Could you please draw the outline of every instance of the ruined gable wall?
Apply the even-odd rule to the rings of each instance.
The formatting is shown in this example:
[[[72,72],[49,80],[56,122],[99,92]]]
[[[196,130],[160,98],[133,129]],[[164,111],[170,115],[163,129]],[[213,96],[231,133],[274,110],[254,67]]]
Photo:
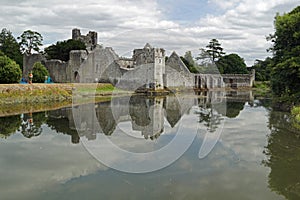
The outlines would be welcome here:
[[[166,65],[166,72],[164,76],[164,86],[169,88],[182,87],[193,87],[194,85],[194,78],[193,74],[184,72],[185,71],[178,71],[176,70],[172,67],[168,65]]]
[[[36,62],[41,62],[46,59],[45,58],[42,54],[29,54],[31,55],[24,54],[23,57],[23,70],[22,77],[26,79],[27,81],[28,79],[28,75],[31,70],[32,70],[33,66]]]
[[[124,74],[120,78],[116,86],[117,87],[122,89],[135,90],[142,87],[146,87],[156,82],[155,81],[153,78],[154,70],[154,64],[152,63],[148,63],[150,64],[145,64],[137,66],[136,68],[132,70],[128,70],[125,72],[122,73]]]
[[[182,61],[178,55],[174,52],[173,52],[166,62],[166,66],[167,65],[179,72],[183,72],[189,74],[190,72],[189,70]]]
[[[70,82],[67,79],[67,75],[66,71],[68,64],[67,62],[63,62],[59,60],[46,60],[44,64],[47,69],[52,80],[56,83],[63,83]]]

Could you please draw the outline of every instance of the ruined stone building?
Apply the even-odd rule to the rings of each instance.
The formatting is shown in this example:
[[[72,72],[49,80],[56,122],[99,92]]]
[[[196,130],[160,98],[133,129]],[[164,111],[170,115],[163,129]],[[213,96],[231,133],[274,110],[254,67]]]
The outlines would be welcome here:
[[[42,54],[24,55],[23,77],[27,77],[28,72],[31,70],[34,63],[40,61],[46,66],[53,81],[57,83],[85,83],[102,82],[111,83],[119,88],[125,89],[136,90],[142,88],[146,88],[156,90],[167,88],[194,88],[205,89],[231,87],[251,87],[254,80],[254,74],[236,75],[228,75],[222,76],[219,74],[192,74],[188,69],[177,54],[174,51],[165,62],[165,50],[161,48],[155,48],[147,43],[142,49],[134,49],[132,57],[128,58],[121,57],[110,47],[104,47],[98,44],[97,33],[91,31],[86,35],[82,35],[79,29],[72,29],[72,39],[83,41],[87,45],[87,50],[74,50],[70,52],[70,58],[68,62],[64,62],[60,60],[47,60]]]

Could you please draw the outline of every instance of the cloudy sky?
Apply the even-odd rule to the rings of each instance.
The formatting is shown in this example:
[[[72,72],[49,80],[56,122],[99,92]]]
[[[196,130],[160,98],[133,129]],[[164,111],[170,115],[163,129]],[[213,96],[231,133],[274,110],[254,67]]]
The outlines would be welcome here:
[[[37,31],[43,35],[45,46],[52,44],[59,40],[70,39],[72,28],[80,28],[82,33],[86,34],[89,30],[98,31],[98,42],[106,46],[112,46],[119,55],[128,56],[133,49],[143,47],[147,41],[156,47],[163,47],[169,52],[176,50],[180,55],[191,49],[195,57],[199,48],[204,48],[212,38],[217,38],[220,42],[226,53],[237,53],[246,60],[248,65],[252,65],[255,59],[263,59],[269,55],[265,50],[271,46],[265,39],[268,34],[274,32],[273,23],[276,13],[288,12],[299,5],[299,0],[204,0],[86,0],[53,0],[49,1],[33,0],[0,0],[0,28],[7,28],[12,31],[15,36],[19,36],[23,31],[29,29]]]

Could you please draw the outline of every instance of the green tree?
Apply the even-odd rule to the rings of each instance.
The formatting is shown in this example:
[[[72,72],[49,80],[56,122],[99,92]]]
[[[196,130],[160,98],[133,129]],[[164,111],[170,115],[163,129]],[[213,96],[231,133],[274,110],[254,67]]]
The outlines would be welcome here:
[[[44,65],[39,62],[36,62],[33,66],[32,72],[33,76],[33,82],[36,83],[44,83],[45,79],[45,76],[49,76],[49,75],[48,71]]]
[[[83,41],[70,39],[66,41],[58,41],[57,43],[50,46],[46,48],[45,49],[47,59],[58,59],[64,61],[68,61],[69,59],[69,55],[70,51],[75,50],[85,50],[86,48],[86,46]]]
[[[23,57],[20,50],[20,46],[17,41],[12,34],[13,33],[5,28],[3,28],[0,34],[0,50],[6,55],[13,60],[18,64],[21,66],[23,65]]]
[[[217,61],[220,58],[224,55],[226,54],[223,51],[223,47],[222,49],[221,45],[217,39],[212,39],[206,47],[207,49],[206,51],[208,55],[209,55],[213,62]]]
[[[29,30],[25,30],[20,37],[17,38],[21,41],[19,43],[21,50],[23,53],[32,54],[33,51],[39,52],[42,45],[43,38],[41,34],[35,31]]]
[[[0,55],[0,83],[6,84],[9,83],[17,83],[20,81],[22,74],[21,70],[19,66],[16,62],[12,60],[8,57],[4,55],[1,56],[1,52]]]
[[[186,53],[185,51],[184,59],[188,61],[191,65],[196,66],[196,64],[192,55],[191,51],[187,51]]]
[[[231,54],[221,57],[216,63],[216,64],[221,74],[244,74],[248,73],[247,67],[245,63],[243,58],[236,54]]]
[[[264,60],[256,60],[252,68],[255,69],[255,79],[258,81],[269,81],[271,78],[272,66],[274,65],[273,63],[273,59],[269,57],[268,57]]]
[[[198,71],[197,66],[196,62],[195,62],[193,57],[191,51],[187,51],[184,56],[183,58],[182,56],[180,57],[183,62],[192,74],[193,73],[199,73],[199,69]]]
[[[300,5],[290,12],[282,15],[277,14],[274,21],[275,29],[275,33],[269,36],[267,39],[273,41],[273,46],[269,50],[273,51],[274,56],[273,58],[274,62],[273,66],[271,82],[272,89],[275,95],[280,96],[285,96],[289,98],[299,102],[300,94],[300,61],[299,57],[300,53]]]

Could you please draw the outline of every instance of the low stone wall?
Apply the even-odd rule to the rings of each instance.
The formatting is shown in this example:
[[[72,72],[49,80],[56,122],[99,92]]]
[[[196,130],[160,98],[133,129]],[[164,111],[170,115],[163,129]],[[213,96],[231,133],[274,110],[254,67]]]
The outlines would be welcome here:
[[[224,74],[222,75],[223,79],[224,82],[226,87],[238,87],[236,88],[243,87],[252,87],[255,78],[253,73],[251,74]]]

